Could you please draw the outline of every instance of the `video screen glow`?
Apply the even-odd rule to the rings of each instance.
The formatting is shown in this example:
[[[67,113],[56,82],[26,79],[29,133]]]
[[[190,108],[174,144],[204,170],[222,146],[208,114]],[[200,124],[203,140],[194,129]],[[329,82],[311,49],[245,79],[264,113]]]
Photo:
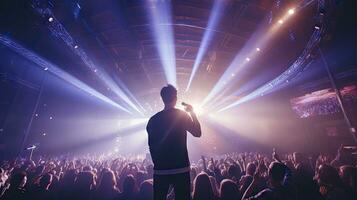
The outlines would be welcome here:
[[[340,112],[341,110],[335,93],[332,88],[327,88],[329,89],[325,89],[306,94],[303,96],[297,97],[290,100],[291,105],[294,112],[301,118],[305,118],[315,116],[327,115]],[[357,85],[349,85],[344,87],[340,90],[342,97],[343,101],[348,109],[357,104]]]

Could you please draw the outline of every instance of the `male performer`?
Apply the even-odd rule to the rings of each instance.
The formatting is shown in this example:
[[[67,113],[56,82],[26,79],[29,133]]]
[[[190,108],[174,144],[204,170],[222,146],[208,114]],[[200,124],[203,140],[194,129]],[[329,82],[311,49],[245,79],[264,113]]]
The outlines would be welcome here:
[[[177,89],[171,85],[167,85],[161,89],[160,94],[165,105],[163,110],[151,117],[147,125],[150,152],[154,165],[154,200],[165,200],[167,195],[170,184],[174,189],[176,200],[190,200],[190,164],[187,149],[187,130],[194,136],[197,137],[201,137],[201,128],[196,116],[191,105],[185,104],[185,112],[175,108],[177,100]],[[189,116],[186,112],[190,114]]]

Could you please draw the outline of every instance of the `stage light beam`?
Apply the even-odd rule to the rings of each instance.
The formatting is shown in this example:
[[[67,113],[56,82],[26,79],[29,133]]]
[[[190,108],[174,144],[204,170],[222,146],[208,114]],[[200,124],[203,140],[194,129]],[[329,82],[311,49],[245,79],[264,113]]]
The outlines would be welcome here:
[[[64,71],[62,69],[46,60],[35,53],[29,50],[12,40],[7,37],[0,34],[0,42],[15,52],[19,54],[36,64],[43,69],[50,72],[58,77],[74,86],[83,91],[103,101],[124,111],[128,113],[133,114],[129,110],[113,101],[104,95],[97,91],[78,79]]]
[[[218,112],[222,112],[226,110],[230,109],[243,103],[267,94],[271,93],[280,89],[286,86],[289,82],[289,80],[301,73],[302,69],[301,69],[303,65],[308,65],[309,61],[308,57],[310,57],[310,53],[320,40],[322,36],[322,30],[318,29],[315,29],[302,54],[296,59],[294,63],[289,66],[288,69],[272,80],[258,88],[252,92],[238,100],[218,110]]]
[[[251,59],[267,45],[269,41],[278,31],[282,24],[290,18],[292,14],[296,13],[296,11],[301,9],[312,3],[313,1],[308,2],[304,2],[299,6],[291,9],[277,21],[277,23],[271,26],[267,27],[266,23],[263,22],[262,24],[246,43],[245,45],[235,57],[213,88],[203,100],[202,105],[206,107],[206,104],[210,103],[211,104],[215,102],[212,100],[218,100],[216,97],[226,88],[228,83],[227,80],[234,81],[238,80],[239,76],[238,72],[244,68]],[[235,79],[229,79],[232,73],[238,74]],[[245,59],[246,62],[241,62]]]
[[[214,30],[216,27],[220,19],[223,8],[224,3],[220,0],[215,0],[211,12],[208,22],[207,28],[206,29],[197,54],[192,70],[186,89],[186,92],[189,91],[192,81],[198,69],[204,55],[210,43],[213,36]]]
[[[54,16],[51,9],[47,8],[39,8],[35,6],[35,10],[41,15],[45,14],[49,14],[51,17],[48,19],[51,23],[48,24],[48,28],[51,32],[53,36],[62,39],[64,43],[68,46],[73,53],[77,55],[90,70],[94,71],[100,80],[108,87],[120,98],[133,109],[143,116],[143,114],[135,104],[131,100],[125,92],[113,81],[112,77],[109,76],[104,69],[98,68],[92,60],[82,48],[77,44],[73,38],[65,28]],[[123,88],[127,86],[122,85]],[[126,89],[126,91],[130,91]]]
[[[149,16],[151,23],[151,29],[152,29],[156,45],[164,71],[167,83],[171,84],[177,88],[176,73],[176,61],[174,41],[174,35],[172,25],[171,5],[169,1],[157,1],[147,0],[148,5],[149,9]]]

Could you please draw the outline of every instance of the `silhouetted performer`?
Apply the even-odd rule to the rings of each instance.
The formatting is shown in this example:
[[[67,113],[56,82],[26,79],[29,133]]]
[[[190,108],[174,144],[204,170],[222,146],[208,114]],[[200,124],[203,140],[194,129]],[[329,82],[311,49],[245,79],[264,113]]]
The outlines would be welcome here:
[[[170,184],[174,189],[176,200],[187,200],[191,199],[190,194],[190,165],[187,148],[187,130],[194,136],[197,137],[201,137],[201,128],[196,116],[191,105],[186,104],[185,109],[190,115],[183,111],[175,108],[177,100],[177,90],[171,84],[162,88],[160,94],[165,105],[164,109],[151,117],[147,125],[147,129],[151,156],[154,164],[154,200],[164,200],[166,198]]]

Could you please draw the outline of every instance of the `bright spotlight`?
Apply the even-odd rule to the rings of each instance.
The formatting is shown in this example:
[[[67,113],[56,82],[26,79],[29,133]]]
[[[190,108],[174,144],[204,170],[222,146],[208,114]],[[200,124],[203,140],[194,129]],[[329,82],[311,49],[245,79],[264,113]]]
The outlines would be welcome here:
[[[284,22],[281,18],[278,22],[279,24],[283,24]]]
[[[245,60],[248,62],[251,60],[248,56]]]
[[[202,108],[198,107],[194,109],[194,111],[197,115],[201,115],[204,114],[204,110]]]
[[[76,49],[80,46],[77,45],[75,45],[74,48]]]
[[[49,22],[53,22],[54,20],[54,18],[53,17],[49,17],[48,20]]]
[[[292,8],[288,10],[288,14],[291,15],[295,13],[295,9]]]
[[[256,52],[257,50],[259,53],[260,49],[261,48],[256,48]]]
[[[47,71],[48,69],[48,67],[45,67],[44,70]]]

